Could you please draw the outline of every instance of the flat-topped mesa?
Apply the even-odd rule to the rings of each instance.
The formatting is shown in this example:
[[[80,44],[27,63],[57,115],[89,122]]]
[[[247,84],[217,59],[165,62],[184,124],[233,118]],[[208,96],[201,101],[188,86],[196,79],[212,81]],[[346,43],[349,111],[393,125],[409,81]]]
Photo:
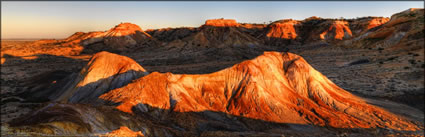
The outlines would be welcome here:
[[[219,47],[223,47],[234,46],[236,47],[241,46],[245,46],[243,47],[249,46],[253,48],[257,45],[259,45],[260,40],[247,33],[243,30],[243,26],[232,19],[214,19],[210,20],[207,20],[204,25],[200,26],[194,34],[188,37],[184,38],[184,40],[188,40],[189,43],[195,43],[200,47],[212,47],[210,46]]]
[[[276,22],[269,25],[269,27],[268,31],[266,35],[268,38],[272,38],[289,39],[294,39],[298,36],[296,31],[295,26],[300,24],[300,22],[295,20],[291,20],[285,20]]]
[[[221,27],[239,27],[240,25],[236,20],[232,19],[225,19],[221,18],[223,19],[212,19],[205,21],[205,22],[204,26],[208,26]]]
[[[335,20],[337,21],[332,21],[332,22],[329,28],[320,34],[320,39],[325,40],[342,40],[348,38],[350,38],[352,35],[352,33],[348,25],[349,25],[347,21],[343,21]],[[327,23],[329,22],[324,22]]]

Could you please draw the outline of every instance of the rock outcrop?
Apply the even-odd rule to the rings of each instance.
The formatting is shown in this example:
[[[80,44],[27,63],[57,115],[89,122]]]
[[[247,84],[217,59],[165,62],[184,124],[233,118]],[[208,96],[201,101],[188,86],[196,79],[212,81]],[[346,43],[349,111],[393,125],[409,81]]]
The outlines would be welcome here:
[[[244,32],[240,26],[241,25],[234,20],[228,19],[215,19],[211,20],[207,20],[205,24],[195,30],[191,30],[189,34],[188,30],[177,30],[180,31],[185,31],[187,32],[183,38],[174,40],[168,43],[164,47],[176,47],[180,48],[184,47],[185,49],[210,48],[221,48],[226,49],[230,47],[254,47],[260,45],[262,41]]]
[[[368,21],[367,30],[374,28],[383,24],[384,24],[389,21],[389,18],[374,18]]]
[[[389,21],[389,18],[385,17],[362,17],[364,18],[353,19],[347,20],[349,24],[349,26],[352,32],[352,36],[354,37],[358,37],[360,35],[365,33],[371,29],[382,25]]]
[[[347,40],[364,33],[371,29],[384,24],[389,20],[389,18],[375,17],[370,17],[355,19],[325,19],[314,16],[301,21],[289,19],[274,22],[268,25],[267,30],[264,34],[266,36],[261,38],[265,41],[266,45],[284,46],[287,45],[298,45],[318,42],[337,43]]]
[[[320,39],[325,40],[341,40],[350,38],[352,35],[352,33],[349,27],[347,26],[349,25],[348,22],[344,21],[332,21],[331,23],[329,22],[325,22],[325,24],[329,24],[330,25],[327,30],[324,31],[320,33]]]
[[[204,27],[205,26],[221,27],[239,27],[240,25],[236,20],[232,19],[225,19],[221,18],[223,19],[212,19],[205,21]]]
[[[299,41],[302,39],[299,34],[301,26],[301,22],[296,20],[288,19],[286,20],[277,21],[275,22],[270,24],[267,28],[267,32],[263,38],[265,41],[266,45],[281,46],[292,44],[299,44]]]
[[[405,11],[395,14],[384,24],[373,28],[368,31],[361,34],[357,37],[350,41],[346,42],[346,46],[352,47],[373,48],[380,48],[384,49],[393,47],[398,48],[407,48],[406,45],[421,45],[420,42],[423,43],[424,29],[424,9],[410,9]],[[413,43],[407,44],[410,42],[419,42],[418,44],[411,44]],[[409,49],[415,47],[409,47]],[[382,20],[381,22],[386,21]]]
[[[152,112],[151,116],[161,119],[167,119],[167,112],[198,112],[209,111],[225,113],[231,115],[277,123],[289,123],[305,125],[327,126],[337,128],[387,128],[401,130],[418,130],[417,126],[410,121],[367,103],[363,99],[359,98],[340,88],[319,72],[314,69],[300,56],[290,53],[268,52],[254,59],[242,62],[231,67],[211,74],[193,75],[162,73],[154,72],[139,79],[133,72],[129,74],[124,73],[130,70],[145,71],[131,59],[109,53],[103,52],[93,57],[92,61],[82,70],[77,80],[70,82],[62,92],[53,100],[77,103],[89,103],[96,105],[118,104],[115,108],[125,113],[135,114]],[[135,82],[130,79],[138,78]],[[111,79],[111,75],[117,75]],[[124,85],[125,81],[130,83]],[[113,60],[120,60],[119,62]]]
[[[105,36],[104,35],[104,32],[100,31],[93,31],[95,32],[90,32],[86,33],[82,32],[77,32],[72,35],[69,37],[61,41],[62,42],[85,45],[86,44],[81,42],[88,39],[92,39],[86,42],[87,43],[94,43],[96,41],[100,41],[101,37]]]
[[[146,70],[140,66],[137,62],[127,57],[111,53],[105,52],[99,52],[93,56],[87,66],[83,68],[79,74],[71,75],[62,83],[57,83],[58,85],[62,85],[60,89],[57,90],[49,96],[49,100],[63,102],[68,102],[75,103],[77,102],[84,103],[97,102],[96,98],[102,94],[110,90],[121,87],[129,83],[133,80],[147,74]]]
[[[337,86],[313,68],[300,56],[290,53],[266,52],[265,54],[249,61],[245,61],[230,68],[214,73],[202,75],[179,75],[167,73],[153,73],[137,80],[124,87],[113,90],[100,96],[101,99],[121,104],[115,107],[123,112],[134,113],[134,109],[140,112],[149,112],[149,106],[156,108],[178,112],[192,112],[213,111],[226,113],[232,115],[280,123],[308,124],[341,128],[374,128],[378,127],[407,130],[417,130],[415,125],[399,117],[384,110],[368,104],[360,98],[353,95]],[[392,121],[391,124],[385,121]]]
[[[96,51],[106,50],[111,51],[115,50],[120,51],[125,51],[130,49],[134,49],[139,44],[141,45],[148,42],[152,40],[150,35],[145,32],[138,26],[134,24],[128,23],[122,23],[103,33],[99,36],[91,37],[87,39],[85,39],[82,43],[85,47],[93,50]],[[96,45],[97,43],[101,43],[100,45]]]
[[[295,26],[300,24],[300,22],[295,20],[285,20],[277,22],[276,22],[269,25],[269,29],[266,35],[267,37],[271,38],[288,39],[293,39],[297,38],[298,35],[296,31]]]

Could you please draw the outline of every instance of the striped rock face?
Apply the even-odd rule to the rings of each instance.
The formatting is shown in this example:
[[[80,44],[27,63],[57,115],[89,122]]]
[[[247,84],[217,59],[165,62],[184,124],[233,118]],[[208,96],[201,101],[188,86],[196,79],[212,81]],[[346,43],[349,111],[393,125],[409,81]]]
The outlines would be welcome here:
[[[293,39],[297,38],[298,35],[295,28],[295,25],[299,25],[300,24],[298,21],[294,20],[290,20],[290,21],[279,22],[271,24],[270,27],[270,28],[266,35],[268,36],[266,37],[272,38],[289,39]]]
[[[344,21],[333,21],[329,28],[320,34],[320,39],[324,40],[327,39],[335,39],[340,40],[344,39],[349,38],[352,36],[352,33],[349,27],[348,26],[348,22]]]
[[[138,31],[142,32],[142,29],[137,25],[129,23],[122,23],[112,28],[106,32],[106,36],[110,37],[114,37],[125,36],[134,34]]]
[[[98,101],[97,96],[109,91],[109,90],[117,88],[129,83],[133,80],[147,74],[146,70],[133,60],[127,57],[107,52],[99,52],[93,56],[87,66],[82,69],[79,74],[73,77],[66,83],[59,83],[65,85],[50,96],[50,99],[60,102],[69,102],[74,103],[78,102],[83,103],[93,103]]]
[[[140,43],[142,43],[147,40],[151,39],[151,36],[143,31],[139,26],[134,24],[128,23],[122,23],[105,32],[92,32],[85,34],[81,37],[80,36],[78,40],[82,41],[82,45],[83,45],[90,48],[92,44],[101,43],[103,44],[103,47],[97,47],[100,49],[95,49],[95,51],[99,51],[103,49],[110,50],[117,50],[122,51],[135,46]],[[73,37],[72,35],[71,38]]]
[[[120,104],[116,108],[124,112],[132,113],[136,110],[142,112],[150,111],[148,106],[179,112],[191,112],[214,111],[255,119],[281,123],[309,124],[342,128],[368,128],[377,127],[408,130],[417,130],[416,126],[408,121],[377,107],[368,104],[361,99],[340,88],[319,72],[314,69],[301,57],[291,53],[266,52],[262,55],[252,60],[245,61],[230,68],[209,74],[197,75],[182,75],[167,73],[159,73],[155,72],[136,80],[128,85],[103,94],[98,98]],[[385,121],[394,121],[389,123]]]

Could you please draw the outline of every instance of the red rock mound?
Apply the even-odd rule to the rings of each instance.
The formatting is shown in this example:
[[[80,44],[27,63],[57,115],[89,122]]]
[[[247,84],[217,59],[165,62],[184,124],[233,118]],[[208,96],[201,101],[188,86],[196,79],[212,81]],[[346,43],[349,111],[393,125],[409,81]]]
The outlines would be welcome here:
[[[92,37],[83,41],[83,45],[90,48],[90,44],[95,44],[99,42],[103,43],[104,44],[97,47],[93,46],[91,47],[95,48],[92,50],[98,51],[103,49],[110,50],[114,50],[123,51],[129,49],[130,49],[138,44],[142,44],[150,40],[151,40],[151,36],[145,32],[138,26],[134,24],[128,23],[122,23],[102,34],[95,37]]]
[[[215,73],[200,75],[180,75],[168,73],[153,73],[143,77],[121,88],[115,89],[100,96],[100,99],[120,103],[116,108],[124,112],[134,113],[134,110],[145,112],[150,111],[151,107],[180,112],[193,112],[210,111],[221,112],[233,115],[279,123],[308,124],[341,128],[374,128],[378,127],[402,130],[418,130],[417,126],[406,120],[377,107],[368,104],[363,100],[340,88],[320,73],[314,69],[300,56],[290,53],[267,52],[252,60],[245,61],[230,68]]]
[[[105,32],[99,31],[85,33],[83,32],[77,32],[72,35],[64,40],[65,42],[69,42],[78,43],[82,41],[85,41],[81,44],[85,45],[89,45],[94,43],[104,41],[106,45],[114,44],[110,41],[115,41],[112,39],[116,38],[125,37],[129,39],[118,41],[116,41],[121,39],[118,39],[114,42],[125,42],[122,44],[133,44],[133,45],[137,43],[133,35],[137,35],[137,33],[141,33],[146,38],[151,37],[150,35],[146,33],[137,25],[129,23],[122,23],[118,25]]]
[[[266,35],[267,37],[272,38],[289,39],[294,39],[298,36],[296,31],[295,26],[300,24],[298,21],[294,20],[286,20],[282,22],[271,23],[273,24],[269,25],[269,29]]]
[[[70,80],[65,83],[63,88],[59,90],[55,94],[50,97],[52,100],[64,102],[95,102],[97,97],[98,96],[112,89],[118,88],[147,73],[145,69],[141,67],[138,63],[131,59],[127,57],[107,52],[99,52],[93,56],[87,66],[83,68],[79,74]]]
[[[348,22],[344,21],[332,21],[329,28],[320,34],[320,39],[324,40],[327,39],[335,39],[340,40],[344,39],[349,38],[352,36],[352,33],[349,27],[347,26],[349,25]],[[328,23],[327,21],[326,23]],[[323,26],[325,26],[324,24]]]
[[[142,29],[137,25],[130,23],[122,23],[115,26],[115,27],[110,29],[110,30],[105,33],[107,33],[106,36],[123,36],[135,34],[138,31],[142,32]]]
[[[207,20],[204,25],[207,26],[222,27],[236,27],[240,26],[239,22],[238,24],[236,20],[232,19],[209,19],[211,20]]]
[[[258,39],[244,32],[242,28],[235,20],[227,19],[215,19],[211,20],[207,20],[205,25],[202,26],[195,31],[189,32],[192,34],[186,35],[187,37],[177,40],[172,41],[168,46],[177,47],[184,47],[205,48],[210,48],[212,47],[217,48],[240,47],[249,47],[253,48],[260,45],[261,40]]]

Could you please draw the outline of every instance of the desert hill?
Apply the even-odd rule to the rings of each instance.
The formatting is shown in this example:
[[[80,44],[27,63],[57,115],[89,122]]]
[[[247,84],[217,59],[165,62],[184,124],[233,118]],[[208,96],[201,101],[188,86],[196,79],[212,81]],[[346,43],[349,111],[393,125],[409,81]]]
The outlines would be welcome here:
[[[135,24],[127,23],[119,24],[106,31],[78,32],[63,40],[11,41],[2,41],[1,55],[2,59],[1,79],[2,87],[2,131],[17,133],[23,136],[39,136],[57,134],[68,136],[74,135],[89,136],[139,135],[150,136],[362,136],[423,136],[424,62],[423,9],[409,9],[389,17],[365,17],[353,19],[327,19],[314,16],[303,20],[284,19],[266,24],[243,23],[230,19],[212,19],[197,27],[166,28],[150,30],[144,30]]]
[[[64,90],[58,90],[50,96],[51,100],[70,104],[65,106],[52,104],[54,107],[47,106],[39,111],[10,123],[14,126],[27,124],[44,125],[50,125],[46,127],[34,126],[29,129],[36,131],[53,131],[53,134],[61,134],[66,131],[72,131],[79,134],[96,133],[106,130],[94,130],[99,120],[90,121],[84,120],[87,115],[92,115],[93,110],[86,112],[78,109],[84,109],[73,103],[87,103],[91,106],[111,106],[120,111],[129,114],[133,117],[142,119],[147,116],[167,121],[181,121],[169,116],[173,113],[202,112],[209,111],[222,113],[234,116],[265,121],[274,123],[289,124],[310,125],[334,128],[385,128],[402,131],[418,130],[422,127],[405,118],[391,113],[383,109],[369,104],[364,100],[340,88],[311,66],[300,56],[290,53],[268,52],[251,60],[245,61],[223,70],[208,74],[191,75],[153,72],[144,76],[135,74],[135,72],[125,73],[129,71],[144,72],[146,71],[129,58],[106,52],[102,52],[94,55],[90,62],[80,73],[76,79],[57,84],[67,85]],[[67,114],[71,119],[77,118],[85,124],[71,121],[73,126],[64,126],[68,120],[60,118],[62,109],[70,109],[78,112]],[[197,126],[190,122],[178,122],[179,127],[191,131],[196,130]],[[34,116],[49,114],[53,116],[43,120],[38,119]],[[152,136],[156,134],[144,130],[143,135]],[[209,131],[213,126],[204,125],[203,130]],[[193,120],[200,119],[195,115],[187,115]],[[161,134],[175,134],[164,129]],[[250,128],[259,128],[264,125],[250,125]],[[85,128],[80,132],[75,132],[80,128]],[[237,123],[244,121],[232,120]],[[100,123],[106,124],[106,119]],[[108,127],[116,124],[103,126]],[[129,127],[133,125],[124,125]]]
[[[88,48],[94,47],[91,49],[95,51],[104,50],[115,50],[122,51],[130,49],[137,45],[143,45],[143,44],[148,42],[151,40],[151,36],[145,32],[138,26],[134,24],[128,23],[122,23],[112,28],[106,32],[105,32],[101,38],[92,38],[88,39],[85,41],[83,41],[83,45]],[[100,43],[102,44],[97,45],[95,44]]]

